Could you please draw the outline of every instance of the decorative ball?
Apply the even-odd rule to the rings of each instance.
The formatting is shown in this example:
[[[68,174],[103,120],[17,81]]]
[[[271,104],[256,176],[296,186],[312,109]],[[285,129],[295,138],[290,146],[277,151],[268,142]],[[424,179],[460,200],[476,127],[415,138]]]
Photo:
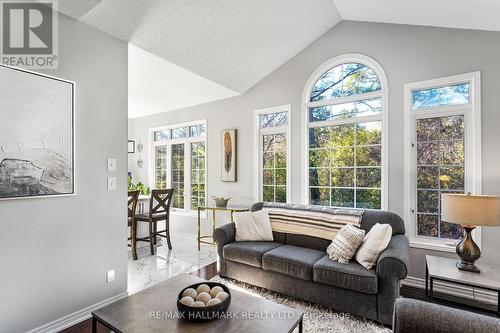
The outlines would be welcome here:
[[[221,301],[221,300],[217,298],[213,298],[209,300],[206,305],[209,306],[215,305],[222,302]]]
[[[195,302],[193,298],[189,296],[184,296],[180,301],[181,304],[188,306],[192,306],[194,302]]]
[[[196,301],[200,301],[204,303],[206,305],[211,298],[211,296],[206,292],[200,292],[196,298]]]
[[[204,303],[200,301],[198,301],[194,302],[191,306],[192,307],[205,307],[205,304]]]
[[[209,293],[212,298],[216,297],[217,294],[223,291],[223,288],[219,286],[216,286],[212,288]]]
[[[183,297],[188,296],[192,298],[193,300],[196,299],[197,295],[198,295],[197,291],[193,288],[187,288],[183,293],[182,295]]]
[[[216,295],[217,296],[215,297],[221,301],[223,301],[229,297],[229,294],[227,292],[223,291],[221,292],[220,292]]]
[[[209,293],[210,291],[210,287],[206,284],[202,284],[198,286],[196,290],[198,294],[202,293],[203,292]]]

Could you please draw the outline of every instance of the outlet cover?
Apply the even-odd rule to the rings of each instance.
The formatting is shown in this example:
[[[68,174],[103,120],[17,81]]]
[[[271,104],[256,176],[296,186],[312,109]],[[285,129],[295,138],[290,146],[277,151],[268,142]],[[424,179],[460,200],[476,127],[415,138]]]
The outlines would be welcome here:
[[[117,160],[113,158],[108,158],[107,161],[107,168],[109,172],[113,172],[117,170]]]
[[[108,272],[107,270],[106,278],[106,282],[109,283],[110,283],[115,280],[115,270],[109,270]]]
[[[107,182],[107,189],[111,191],[112,190],[116,190],[117,188],[117,178],[115,177],[108,177]]]

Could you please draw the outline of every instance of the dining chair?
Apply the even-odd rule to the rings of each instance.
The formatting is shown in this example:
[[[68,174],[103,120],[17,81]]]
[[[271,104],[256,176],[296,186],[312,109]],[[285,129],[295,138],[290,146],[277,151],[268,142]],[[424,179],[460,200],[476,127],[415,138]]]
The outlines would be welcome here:
[[[139,191],[128,191],[128,227],[130,227],[130,237],[128,237],[128,241],[131,243],[127,245],[132,248],[132,255],[134,260],[137,260],[137,230],[136,211],[138,200],[139,195]]]
[[[168,248],[172,249],[170,237],[169,216],[171,203],[173,196],[174,189],[166,189],[162,190],[152,190],[149,207],[149,211],[146,213],[136,214],[137,221],[142,222],[147,222],[149,225],[149,237],[137,238],[138,241],[146,241],[150,243],[150,250],[152,255],[154,255],[154,245],[156,245],[156,238],[159,236],[167,239]],[[158,231],[157,228],[158,222],[165,220],[165,230]]]

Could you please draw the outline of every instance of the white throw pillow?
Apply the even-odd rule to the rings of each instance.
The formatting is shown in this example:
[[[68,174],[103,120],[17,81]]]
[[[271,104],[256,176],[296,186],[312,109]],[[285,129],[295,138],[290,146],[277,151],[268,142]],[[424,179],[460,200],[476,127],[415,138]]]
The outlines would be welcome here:
[[[363,238],[365,234],[365,231],[354,226],[350,224],[347,224],[339,230],[337,234],[330,244],[327,249],[327,253],[329,258],[340,263],[347,264],[349,261],[355,254],[357,250],[363,241]]]
[[[258,211],[256,212],[242,212],[234,213],[234,221],[236,229],[236,233],[235,238],[236,241],[274,241],[269,215],[267,211]]]
[[[368,269],[372,269],[376,264],[380,255],[387,247],[391,239],[392,235],[392,227],[388,224],[382,224],[376,223],[372,228],[366,235],[361,246],[358,250],[355,256],[355,260],[364,267]]]

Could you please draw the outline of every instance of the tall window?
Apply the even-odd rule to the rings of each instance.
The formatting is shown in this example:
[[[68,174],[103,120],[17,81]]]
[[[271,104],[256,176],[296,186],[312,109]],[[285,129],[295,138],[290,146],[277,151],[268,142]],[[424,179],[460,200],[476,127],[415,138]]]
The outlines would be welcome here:
[[[205,142],[192,142],[191,145],[191,206],[193,210],[200,206],[205,205],[205,191],[206,183],[205,179],[206,171],[206,146]]]
[[[311,204],[342,207],[354,207],[378,209],[385,208],[385,147],[386,139],[384,135],[387,92],[385,76],[379,65],[370,58],[360,55],[347,55],[336,58],[321,66],[310,79],[305,91],[305,107],[307,130],[306,136],[305,181],[305,201]]]
[[[407,185],[407,198],[408,220],[410,224],[410,239],[415,247],[440,246],[444,249],[454,250],[454,241],[460,239],[463,233],[461,226],[441,221],[441,194],[446,193],[462,193],[466,192],[479,193],[479,171],[480,155],[478,147],[480,126],[479,93],[479,72],[439,79],[409,84],[405,86],[407,147],[406,161]]]
[[[289,163],[290,141],[288,135],[290,131],[290,105],[284,105],[255,111],[255,148],[256,153],[255,160],[256,179],[255,196],[257,200],[272,202],[280,202],[284,203],[290,200]]]
[[[205,205],[206,200],[206,121],[198,121],[187,124],[183,124],[153,129],[151,130],[152,144],[153,148],[154,168],[152,174],[154,178],[154,187],[158,189],[174,188],[174,195],[172,203],[172,208],[187,210],[195,210],[198,206]]]
[[[174,190],[172,206],[176,208],[184,208],[184,180],[185,165],[184,143],[177,144],[171,144],[171,186]]]

